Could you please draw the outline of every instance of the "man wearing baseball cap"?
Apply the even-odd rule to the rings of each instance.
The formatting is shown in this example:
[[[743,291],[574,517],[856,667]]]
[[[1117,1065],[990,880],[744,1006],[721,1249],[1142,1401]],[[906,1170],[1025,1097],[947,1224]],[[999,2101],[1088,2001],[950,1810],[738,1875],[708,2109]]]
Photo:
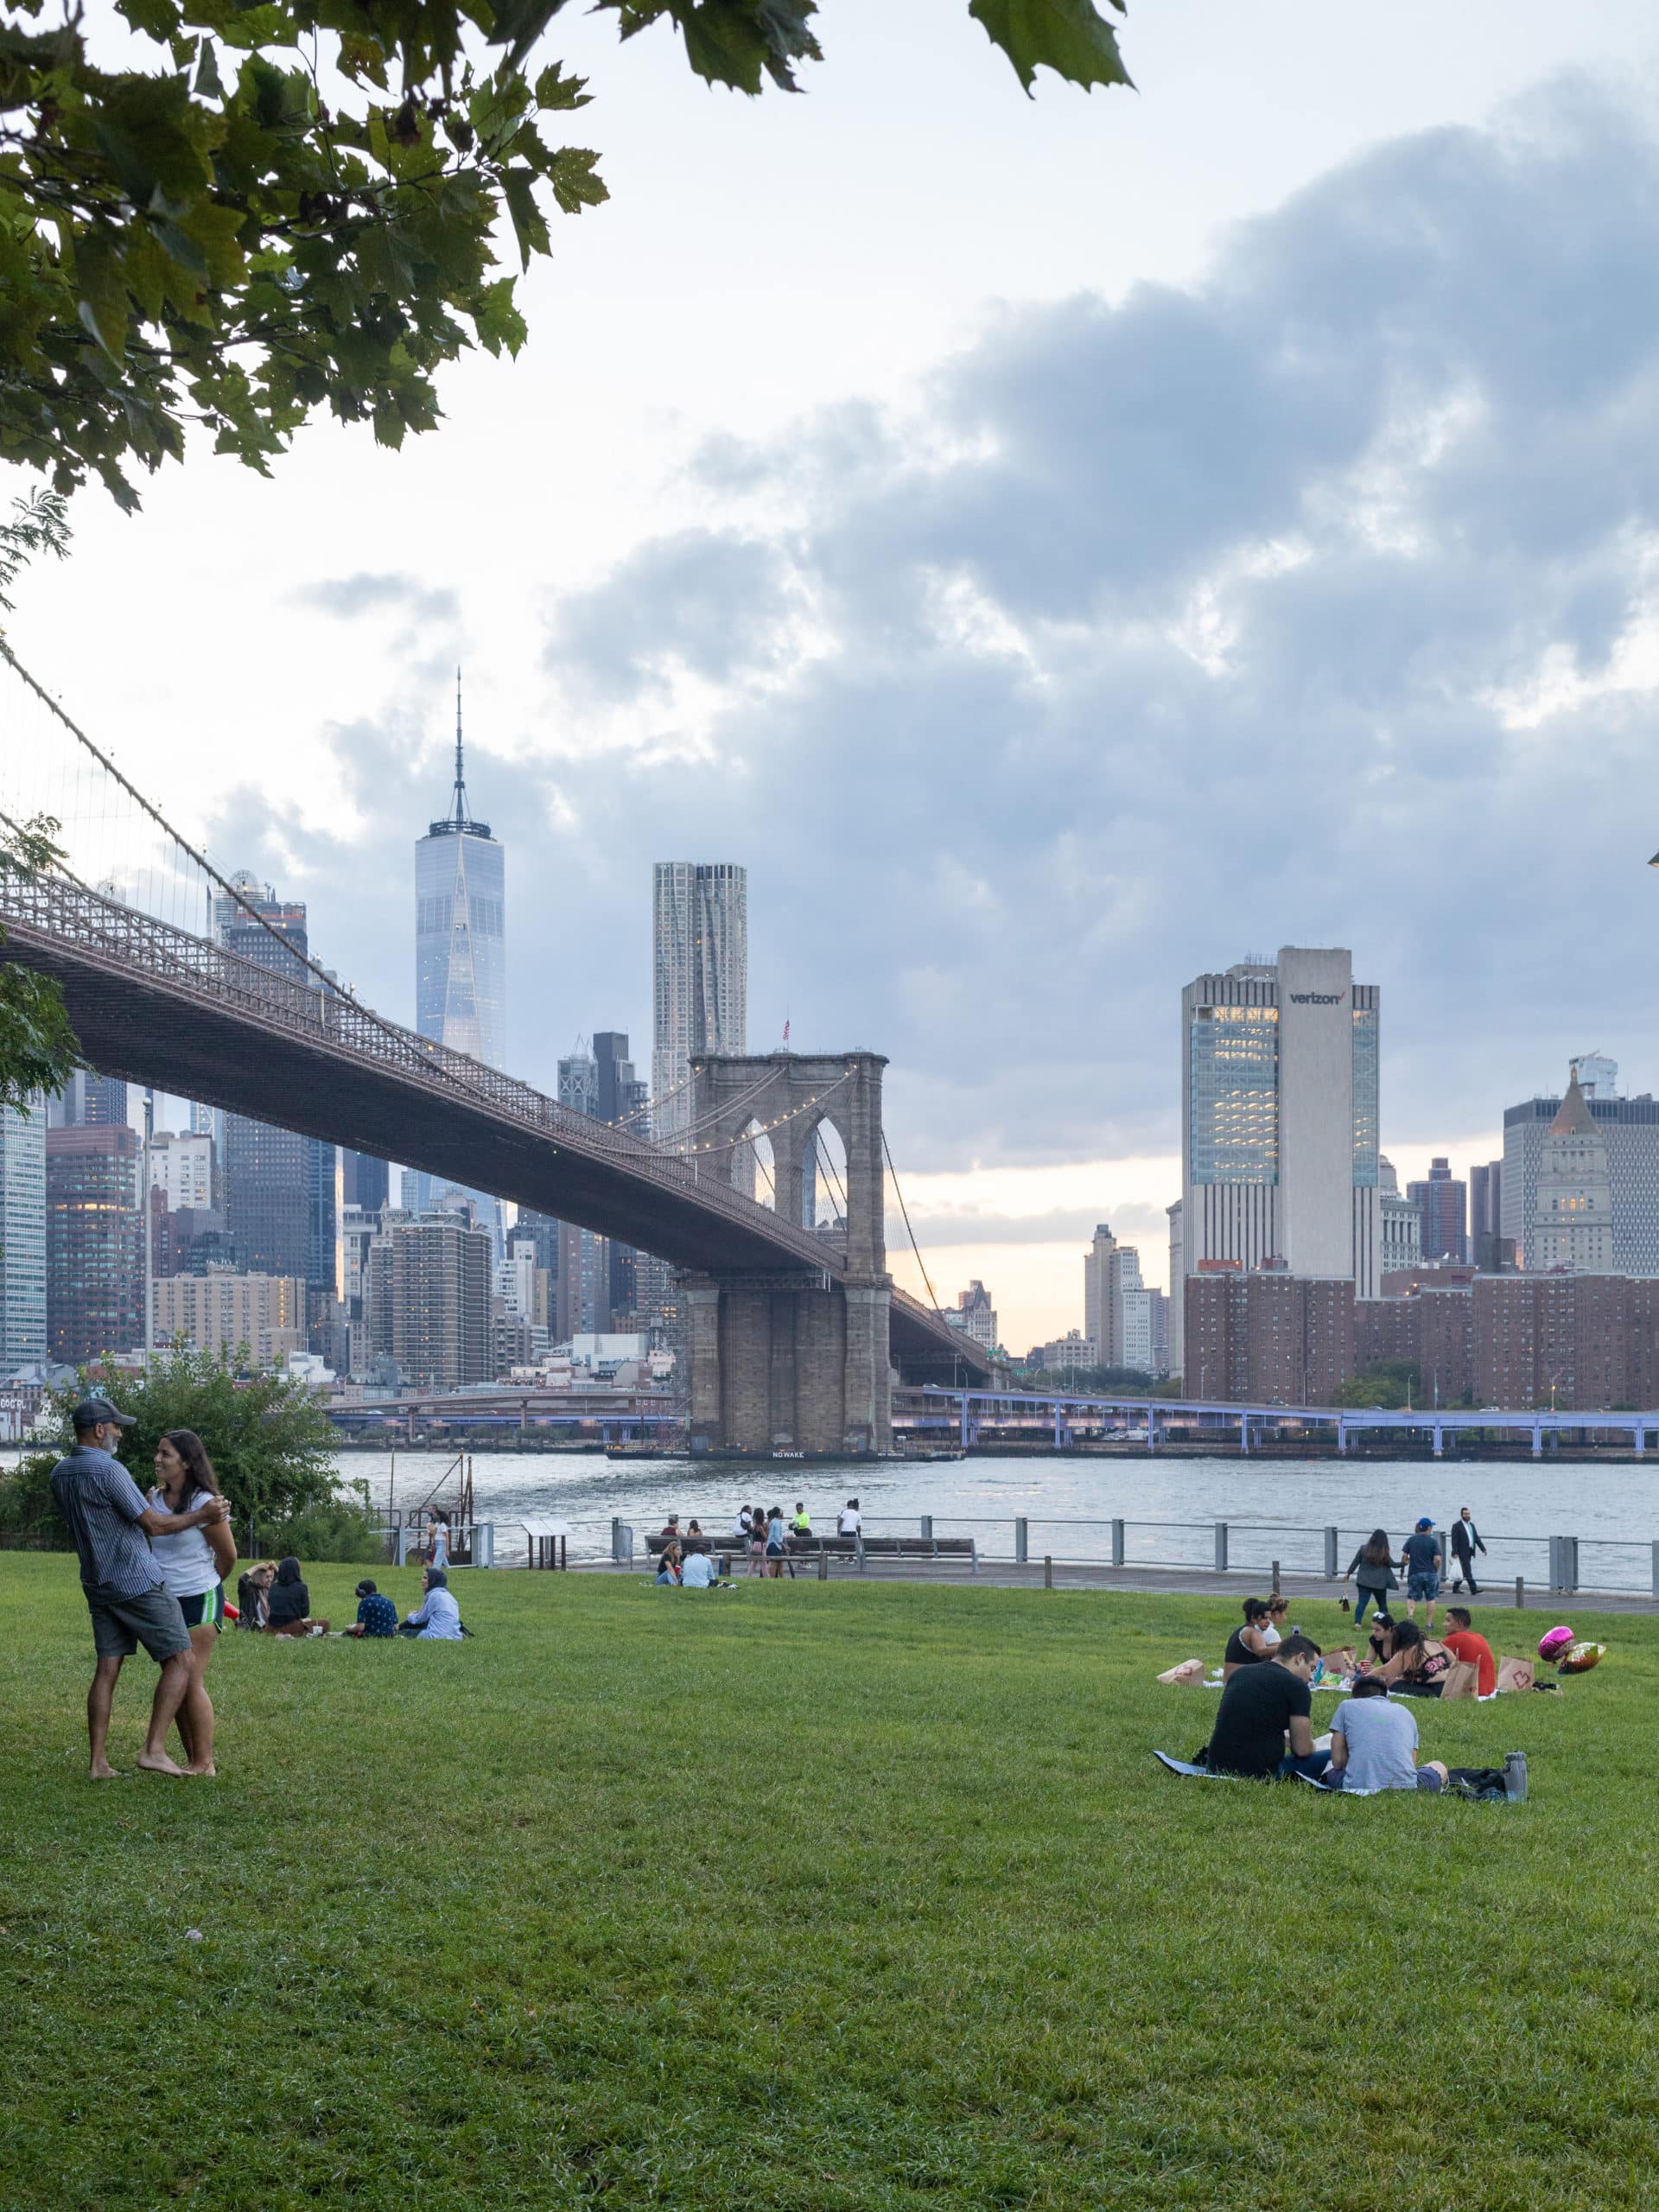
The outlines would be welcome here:
[[[1407,1577],[1407,1618],[1414,1618],[1416,1603],[1426,1602],[1426,1625],[1432,1633],[1443,1564],[1442,1548],[1429,1516],[1420,1516],[1414,1532],[1403,1541],[1401,1566]]]
[[[92,1779],[112,1778],[106,1746],[114,1690],[122,1665],[141,1643],[160,1668],[145,1745],[137,1764],[148,1770],[177,1777],[183,1772],[166,1750],[167,1736],[191,1680],[191,1643],[181,1607],[155,1569],[148,1537],[179,1534],[229,1517],[229,1503],[218,1496],[196,1510],[172,1515],[152,1508],[112,1452],[122,1428],[134,1422],[101,1395],[83,1399],[73,1409],[74,1449],[54,1469],[50,1484],[60,1512],[73,1535],[92,1622],[97,1664],[87,1702]]]

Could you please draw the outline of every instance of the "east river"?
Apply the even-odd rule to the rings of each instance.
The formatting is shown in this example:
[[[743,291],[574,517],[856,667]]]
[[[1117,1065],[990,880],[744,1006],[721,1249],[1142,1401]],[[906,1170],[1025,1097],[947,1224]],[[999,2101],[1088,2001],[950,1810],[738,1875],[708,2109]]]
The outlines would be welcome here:
[[[1016,1516],[1027,1519],[1031,1559],[1109,1560],[1113,1518],[1124,1520],[1127,1563],[1213,1567],[1216,1522],[1228,1522],[1230,1566],[1266,1571],[1275,1558],[1287,1573],[1323,1571],[1325,1526],[1341,1530],[1341,1567],[1375,1525],[1385,1526],[1397,1541],[1423,1513],[1444,1526],[1467,1503],[1489,1550],[1478,1570],[1483,1583],[1548,1580],[1548,1537],[1560,1533],[1580,1539],[1580,1583],[1586,1589],[1645,1591],[1652,1586],[1654,1540],[1659,1537],[1659,1454],[1653,1465],[1509,1462],[1447,1464],[1370,1460],[1352,1467],[1331,1459],[1244,1463],[1236,1459],[976,1457],[951,1463],[739,1463],[491,1452],[474,1459],[476,1517],[495,1523],[498,1562],[523,1560],[524,1519],[558,1519],[570,1523],[572,1559],[609,1557],[612,1516],[632,1526],[640,1542],[673,1511],[724,1538],[741,1505],[806,1503],[817,1529],[830,1529],[846,1497],[857,1495],[867,1533],[913,1535],[928,1515],[936,1535],[973,1535],[987,1558],[1012,1558]],[[397,1453],[394,1471],[390,1456],[353,1451],[340,1457],[341,1479],[367,1481],[374,1505],[418,1505],[453,1462],[453,1452]]]

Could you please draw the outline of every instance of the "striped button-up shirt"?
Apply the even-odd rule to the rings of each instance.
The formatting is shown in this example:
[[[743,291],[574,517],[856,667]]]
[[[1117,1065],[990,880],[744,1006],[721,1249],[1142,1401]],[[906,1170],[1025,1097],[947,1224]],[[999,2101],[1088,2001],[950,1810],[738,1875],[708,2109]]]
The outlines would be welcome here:
[[[79,1446],[54,1468],[50,1483],[59,1510],[72,1531],[79,1556],[83,1586],[105,1588],[119,1596],[136,1596],[158,1586],[162,1582],[145,1535],[137,1524],[149,1504],[125,1467],[109,1452],[92,1446]]]

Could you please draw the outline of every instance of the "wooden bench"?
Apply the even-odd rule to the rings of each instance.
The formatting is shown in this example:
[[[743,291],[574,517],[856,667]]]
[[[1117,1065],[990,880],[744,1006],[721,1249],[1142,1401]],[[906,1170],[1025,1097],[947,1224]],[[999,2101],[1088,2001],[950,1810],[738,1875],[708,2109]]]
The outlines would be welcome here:
[[[971,1537],[814,1535],[790,1538],[781,1556],[784,1567],[810,1566],[824,1574],[831,1560],[863,1570],[866,1562],[931,1560],[942,1563],[965,1562],[972,1574],[979,1572],[976,1541]],[[732,1574],[746,1574],[751,1554],[741,1538],[709,1538],[706,1534],[701,1539],[679,1539],[683,1554],[701,1550],[726,1561]],[[654,1532],[645,1538],[648,1562],[658,1560],[671,1539]]]
[[[966,1561],[972,1574],[979,1572],[976,1540],[971,1537],[871,1536],[862,1538],[861,1550],[864,1557],[874,1562],[892,1559],[909,1560]]]

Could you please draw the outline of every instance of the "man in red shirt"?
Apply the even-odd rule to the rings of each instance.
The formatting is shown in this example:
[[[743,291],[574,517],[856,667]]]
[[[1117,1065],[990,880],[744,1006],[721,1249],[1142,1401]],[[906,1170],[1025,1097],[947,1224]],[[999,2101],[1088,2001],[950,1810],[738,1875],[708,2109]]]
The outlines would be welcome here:
[[[1472,1630],[1471,1618],[1467,1609],[1454,1607],[1446,1609],[1447,1632],[1444,1640],[1447,1648],[1460,1660],[1474,1662],[1478,1669],[1478,1695],[1484,1698],[1496,1693],[1496,1662],[1487,1639]]]

